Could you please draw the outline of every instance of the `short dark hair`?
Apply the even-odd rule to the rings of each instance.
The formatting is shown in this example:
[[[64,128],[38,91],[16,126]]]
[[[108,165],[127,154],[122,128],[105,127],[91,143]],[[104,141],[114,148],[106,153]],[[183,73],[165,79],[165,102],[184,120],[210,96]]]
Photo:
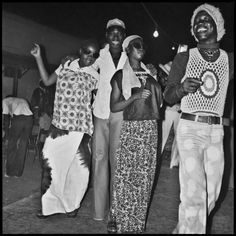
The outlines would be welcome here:
[[[82,49],[87,47],[88,46],[92,46],[90,45],[94,46],[99,50],[100,49],[99,44],[97,40],[93,38],[89,38],[91,39],[85,39],[87,40],[83,41],[80,48]]]

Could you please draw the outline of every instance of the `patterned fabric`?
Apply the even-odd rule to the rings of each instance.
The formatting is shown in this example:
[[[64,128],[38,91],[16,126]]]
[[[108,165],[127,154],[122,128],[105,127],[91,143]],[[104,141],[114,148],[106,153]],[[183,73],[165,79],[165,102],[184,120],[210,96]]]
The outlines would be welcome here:
[[[113,191],[111,213],[112,217],[116,219],[117,229],[118,233],[133,232],[138,232],[140,233],[144,231],[148,205],[149,205],[150,197],[155,173],[157,156],[157,121],[151,120],[145,121],[123,121],[121,130],[120,145],[116,152],[116,167],[113,186]]]
[[[92,113],[91,106],[92,92],[96,87],[97,80],[90,74],[85,72],[77,71],[73,71],[67,68],[61,70],[58,76],[57,83],[54,105],[54,110],[52,124],[58,128],[64,130],[73,131],[77,131],[90,134],[91,136],[93,132]]]
[[[177,131],[177,144],[180,156],[179,172],[180,188],[180,198],[181,202],[179,206],[179,217],[178,224],[173,233],[180,234],[205,234],[206,232],[207,217],[213,209],[220,193],[224,167],[224,162],[223,141],[224,131],[222,125],[210,125],[203,123],[181,119],[180,119]]]
[[[198,78],[205,83],[194,93],[190,93],[182,98],[181,103],[181,109],[183,112],[192,113],[192,112],[211,113],[221,116],[223,116],[225,101],[229,79],[229,74],[228,57],[226,52],[220,49],[220,55],[218,59],[214,62],[208,62],[203,59],[197,48],[189,50],[189,60],[187,66],[186,73],[182,81],[188,77]]]

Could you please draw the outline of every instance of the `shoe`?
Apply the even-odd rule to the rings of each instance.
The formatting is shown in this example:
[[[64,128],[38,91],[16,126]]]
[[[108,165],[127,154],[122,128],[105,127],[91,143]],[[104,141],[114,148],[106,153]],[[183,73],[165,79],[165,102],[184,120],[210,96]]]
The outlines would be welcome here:
[[[12,177],[10,176],[5,173],[4,176],[5,177],[7,178]]]
[[[78,212],[78,209],[75,209],[74,211],[66,213],[67,217],[72,218],[76,217]]]
[[[50,216],[43,215],[41,211],[40,211],[35,215],[40,219],[45,219]]]
[[[101,218],[95,218],[94,216],[93,220],[98,221],[103,221],[105,219]]]
[[[108,221],[107,228],[107,232],[110,234],[116,234],[117,233],[117,229],[116,222],[114,221]]]

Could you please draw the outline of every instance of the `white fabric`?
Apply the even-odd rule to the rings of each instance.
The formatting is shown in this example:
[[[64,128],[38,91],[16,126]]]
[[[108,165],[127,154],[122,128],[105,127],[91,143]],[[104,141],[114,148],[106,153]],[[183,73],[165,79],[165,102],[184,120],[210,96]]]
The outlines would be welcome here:
[[[58,213],[64,213],[73,211],[80,207],[81,200],[82,200],[87,189],[89,177],[89,172],[88,167],[81,164],[80,156],[76,154],[76,152],[81,142],[82,138],[84,134],[79,132],[71,131],[68,135],[64,135],[53,139],[50,137],[47,138],[43,149],[43,155],[45,159],[48,159],[48,165],[52,168],[51,173],[52,180],[50,186],[42,197],[42,211],[43,215],[48,215]]]
[[[126,37],[124,40],[122,45],[123,51],[125,51],[131,41],[138,38],[142,39],[143,38],[138,35],[133,35]]]
[[[69,61],[71,60],[66,61],[63,67],[61,63],[58,68],[55,71],[55,72],[58,76],[59,74],[60,73],[62,69],[69,69],[76,72],[77,71],[83,72],[87,73],[91,75],[96,79],[100,78],[99,77],[99,74],[97,72],[94,68],[93,66],[89,66],[80,68],[79,64],[79,60],[81,59],[76,59],[71,62]]]
[[[186,72],[181,82],[182,82],[188,77],[198,78],[205,83],[194,93],[190,93],[182,98],[181,103],[181,111],[187,113],[210,114],[214,115],[223,116],[225,102],[226,96],[229,80],[229,75],[228,56],[225,51],[220,49],[220,55],[218,59],[214,62],[208,62],[202,57],[197,48],[189,49],[189,58],[188,63],[186,68]]]
[[[7,97],[9,98],[5,98],[2,100],[2,104],[3,114],[10,115],[10,116],[17,115],[23,115],[28,116],[33,115],[32,111],[30,109],[29,105],[25,99],[21,98],[11,97]]]
[[[106,45],[105,48],[101,49],[100,52],[100,56],[95,62],[93,65],[94,69],[100,70],[100,78],[98,84],[98,89],[93,106],[93,114],[97,117],[103,119],[108,119],[110,114],[110,100],[111,88],[110,81],[112,77],[116,71],[122,69],[127,58],[126,52],[122,52],[117,68],[115,66],[111,55],[109,51],[109,45]]]
[[[126,28],[124,22],[117,18],[111,20],[109,20],[107,24],[107,27],[105,28],[108,28],[112,26],[119,26],[125,29]]]
[[[126,100],[131,96],[131,92],[132,88],[137,87],[141,87],[141,84],[138,78],[135,74],[133,70],[130,65],[128,58],[127,58],[126,62],[123,68],[122,88],[122,93],[124,97]],[[145,70],[145,73],[147,73],[151,75],[150,72],[143,63],[141,63],[141,67]]]

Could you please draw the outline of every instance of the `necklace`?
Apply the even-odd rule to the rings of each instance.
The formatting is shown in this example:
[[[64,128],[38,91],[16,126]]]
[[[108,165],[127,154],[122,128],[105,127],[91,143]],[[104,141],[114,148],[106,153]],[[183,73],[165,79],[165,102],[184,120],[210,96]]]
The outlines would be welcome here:
[[[220,53],[219,48],[199,48],[199,50],[201,54],[204,58],[205,59],[208,61],[214,61],[218,58],[219,54]]]

